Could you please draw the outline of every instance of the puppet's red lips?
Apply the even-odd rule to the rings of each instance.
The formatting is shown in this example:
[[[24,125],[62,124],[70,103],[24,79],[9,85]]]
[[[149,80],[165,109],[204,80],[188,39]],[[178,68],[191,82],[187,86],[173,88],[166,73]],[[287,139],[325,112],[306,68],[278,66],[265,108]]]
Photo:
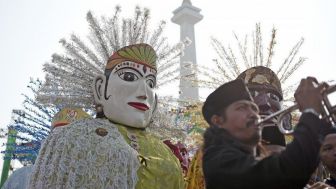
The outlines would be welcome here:
[[[137,102],[130,102],[127,104],[139,110],[144,111],[148,110],[150,108],[145,104]]]

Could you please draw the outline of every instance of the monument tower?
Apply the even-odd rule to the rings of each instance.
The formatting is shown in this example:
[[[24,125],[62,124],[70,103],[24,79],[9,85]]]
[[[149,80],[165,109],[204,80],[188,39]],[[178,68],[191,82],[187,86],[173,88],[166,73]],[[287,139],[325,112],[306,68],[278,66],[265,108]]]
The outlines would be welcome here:
[[[200,13],[201,9],[198,8],[192,5],[190,0],[184,0],[181,6],[172,12],[174,15],[171,20],[174,23],[180,25],[180,40],[182,41],[188,38],[191,40],[191,44],[185,48],[184,52],[184,56],[180,57],[180,68],[181,66],[180,75],[181,76],[180,83],[180,100],[199,100],[199,95],[196,72],[192,70],[197,66],[196,54],[195,41],[195,36],[194,25],[204,17]],[[189,79],[193,80],[194,82],[190,81]],[[184,79],[185,78],[190,78],[188,79]]]

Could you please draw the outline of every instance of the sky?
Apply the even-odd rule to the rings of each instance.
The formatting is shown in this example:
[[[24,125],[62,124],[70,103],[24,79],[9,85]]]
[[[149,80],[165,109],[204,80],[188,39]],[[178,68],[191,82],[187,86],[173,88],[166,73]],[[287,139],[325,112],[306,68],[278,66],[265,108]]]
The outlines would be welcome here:
[[[151,25],[156,26],[160,20],[167,20],[165,33],[170,43],[177,43],[179,39],[179,26],[169,21],[173,15],[172,11],[181,6],[182,0],[171,0],[167,1],[153,0],[59,0],[9,0],[0,0],[0,60],[1,64],[0,75],[0,86],[2,86],[0,102],[0,127],[4,129],[10,122],[12,109],[22,108],[23,98],[21,94],[27,92],[26,87],[31,77],[44,79],[42,65],[51,59],[52,54],[61,50],[58,42],[61,38],[69,37],[72,32],[84,37],[88,34],[88,27],[85,16],[88,10],[92,10],[96,16],[111,16],[116,5],[120,5],[122,9],[122,16],[133,15],[134,7],[138,5],[149,8],[151,12]],[[272,28],[276,26],[278,36],[274,59],[275,64],[281,63],[288,54],[290,50],[302,36],[306,39],[298,55],[309,58],[305,64],[297,71],[292,80],[297,82],[301,78],[311,75],[316,77],[321,81],[336,79],[335,71],[336,57],[336,11],[336,0],[281,0],[224,0],[220,1],[208,0],[191,0],[192,4],[201,9],[201,13],[204,17],[195,27],[197,60],[198,64],[206,65],[211,63],[215,53],[210,44],[210,37],[214,36],[227,44],[235,45],[233,30],[242,37],[246,34],[251,34],[257,22],[261,23],[264,41],[268,42]],[[202,92],[200,97],[205,98],[207,93]]]

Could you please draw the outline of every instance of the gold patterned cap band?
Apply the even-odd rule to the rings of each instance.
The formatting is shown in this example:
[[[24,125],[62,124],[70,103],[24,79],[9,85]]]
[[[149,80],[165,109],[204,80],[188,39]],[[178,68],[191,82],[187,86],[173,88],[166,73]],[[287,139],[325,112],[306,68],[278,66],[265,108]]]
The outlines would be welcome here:
[[[275,73],[269,68],[262,66],[256,66],[258,67],[253,67],[246,70],[240,74],[237,78],[243,79],[247,85],[249,87],[258,86],[262,85],[268,88],[269,88],[278,94],[282,101],[283,95],[280,81]]]
[[[112,69],[117,65],[125,61],[130,61],[145,65],[155,70],[157,70],[156,66],[156,62],[157,56],[155,51],[150,45],[143,43],[139,44],[136,44],[124,47],[113,53],[113,54],[109,59],[106,66],[105,70],[110,70]]]

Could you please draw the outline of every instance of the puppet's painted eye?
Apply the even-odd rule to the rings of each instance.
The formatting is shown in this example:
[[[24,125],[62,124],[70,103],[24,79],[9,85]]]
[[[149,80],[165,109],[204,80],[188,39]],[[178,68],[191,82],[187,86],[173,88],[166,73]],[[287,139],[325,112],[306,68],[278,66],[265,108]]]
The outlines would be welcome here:
[[[124,72],[123,74],[119,75],[120,78],[126,81],[133,82],[131,81],[135,81],[139,79],[137,75],[131,72]]]

